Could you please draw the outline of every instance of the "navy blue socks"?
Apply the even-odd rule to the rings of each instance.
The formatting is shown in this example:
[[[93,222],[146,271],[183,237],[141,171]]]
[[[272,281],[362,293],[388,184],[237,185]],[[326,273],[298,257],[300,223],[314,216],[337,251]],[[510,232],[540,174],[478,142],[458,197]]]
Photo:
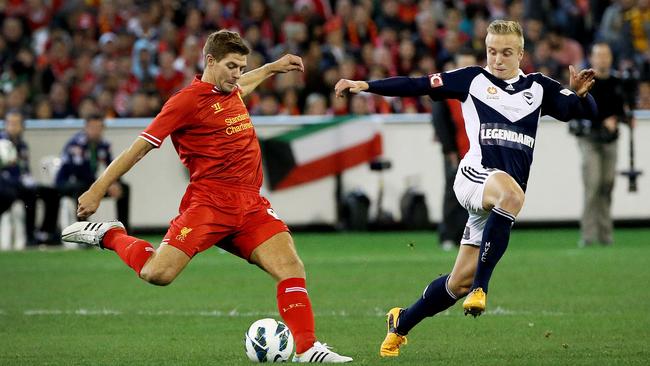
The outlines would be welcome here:
[[[396,328],[397,333],[401,335],[405,335],[417,324],[426,317],[430,317],[450,307],[457,301],[457,297],[448,289],[447,284],[449,275],[444,275],[431,282],[425,289],[421,297],[401,314]]]
[[[495,267],[505,252],[508,244],[512,225],[516,216],[500,208],[494,207],[489,215],[485,226],[480,249],[478,264],[472,287],[472,290],[479,287],[487,294],[489,281]]]

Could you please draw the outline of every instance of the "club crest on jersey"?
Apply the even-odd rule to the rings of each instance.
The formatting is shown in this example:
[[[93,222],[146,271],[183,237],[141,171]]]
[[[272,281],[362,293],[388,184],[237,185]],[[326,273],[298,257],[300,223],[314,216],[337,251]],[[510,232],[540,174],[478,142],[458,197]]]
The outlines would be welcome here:
[[[223,111],[223,107],[217,102],[211,106],[214,110],[214,114],[216,114],[222,111]]]
[[[440,73],[436,73],[429,76],[430,84],[431,88],[435,88],[443,86],[443,84],[444,84],[442,79]]]
[[[180,234],[176,236],[176,239],[179,241],[184,242],[188,234],[193,230],[192,228],[184,227],[180,229]]]
[[[522,94],[524,98],[524,99],[528,105],[532,105],[533,103],[533,95],[531,92],[527,91]]]
[[[487,89],[487,94],[488,92],[487,99],[499,99],[499,96],[496,94],[498,93],[497,88],[493,86],[489,86]]]

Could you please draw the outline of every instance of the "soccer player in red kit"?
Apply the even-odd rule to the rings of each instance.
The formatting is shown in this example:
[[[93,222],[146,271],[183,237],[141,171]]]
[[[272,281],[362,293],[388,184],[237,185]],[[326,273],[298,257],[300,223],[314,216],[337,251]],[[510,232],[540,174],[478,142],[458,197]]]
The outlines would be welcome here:
[[[277,280],[277,309],[293,335],[297,345],[293,362],[314,362],[339,363],[353,361],[350,357],[341,356],[316,340],[313,314],[305,283],[305,271],[286,226],[277,216],[266,199],[259,192],[263,179],[260,149],[255,130],[242,97],[250,93],[263,81],[274,74],[304,70],[301,58],[294,55],[286,55],[273,62],[243,74],[249,50],[237,33],[221,30],[210,35],[204,47],[205,69],[191,84],[170,98],[155,119],[139,136],[130,147],[121,153],[87,191],[79,197],[78,216],[83,219],[95,213],[108,187],[129,170],[152,149],[160,147],[164,139],[169,135],[182,162],[190,171],[190,183],[180,204],[179,215],[174,218],[160,246],[156,249],[148,242],[128,235],[120,222],[93,223],[82,221],[65,228],[62,235],[64,241],[89,244],[112,250],[146,282],[163,286],[172,282],[196,254],[216,245],[257,265]]]

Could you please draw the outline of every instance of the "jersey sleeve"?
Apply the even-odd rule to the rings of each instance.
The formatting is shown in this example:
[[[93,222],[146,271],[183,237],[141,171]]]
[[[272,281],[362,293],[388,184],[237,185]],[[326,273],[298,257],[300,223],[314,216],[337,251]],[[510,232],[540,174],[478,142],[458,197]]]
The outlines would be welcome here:
[[[593,119],[597,117],[598,111],[594,98],[589,93],[584,97],[579,97],[572,91],[563,87],[559,82],[540,74],[540,82],[544,89],[544,95],[542,103],[542,115],[548,115],[562,121],[567,121],[578,118]]]
[[[408,77],[395,77],[368,82],[369,88],[367,91],[372,93],[389,96],[412,96],[429,95],[433,100],[454,99],[464,101],[467,97],[469,93],[469,88],[472,80],[482,70],[478,67],[467,67],[447,72],[431,74],[425,77],[412,78]]]
[[[190,119],[195,109],[195,103],[189,95],[189,93],[177,93],[168,100],[164,105],[160,113],[154,119],[145,130],[140,133],[139,137],[157,148],[161,146],[164,139],[175,131],[183,127],[186,122]]]

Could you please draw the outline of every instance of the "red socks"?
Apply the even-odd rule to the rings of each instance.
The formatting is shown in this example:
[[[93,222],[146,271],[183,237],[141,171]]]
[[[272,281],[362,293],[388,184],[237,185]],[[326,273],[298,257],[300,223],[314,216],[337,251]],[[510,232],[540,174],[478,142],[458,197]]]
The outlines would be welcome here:
[[[139,275],[143,267],[147,261],[156,250],[146,241],[130,236],[128,236],[124,230],[120,228],[115,228],[106,232],[102,241],[103,247],[115,251],[120,258]]]
[[[277,285],[277,296],[278,308],[281,316],[293,335],[296,345],[296,353],[300,354],[308,350],[316,340],[315,333],[315,326],[313,314],[310,301],[307,292],[304,278],[290,278],[282,281]]]

